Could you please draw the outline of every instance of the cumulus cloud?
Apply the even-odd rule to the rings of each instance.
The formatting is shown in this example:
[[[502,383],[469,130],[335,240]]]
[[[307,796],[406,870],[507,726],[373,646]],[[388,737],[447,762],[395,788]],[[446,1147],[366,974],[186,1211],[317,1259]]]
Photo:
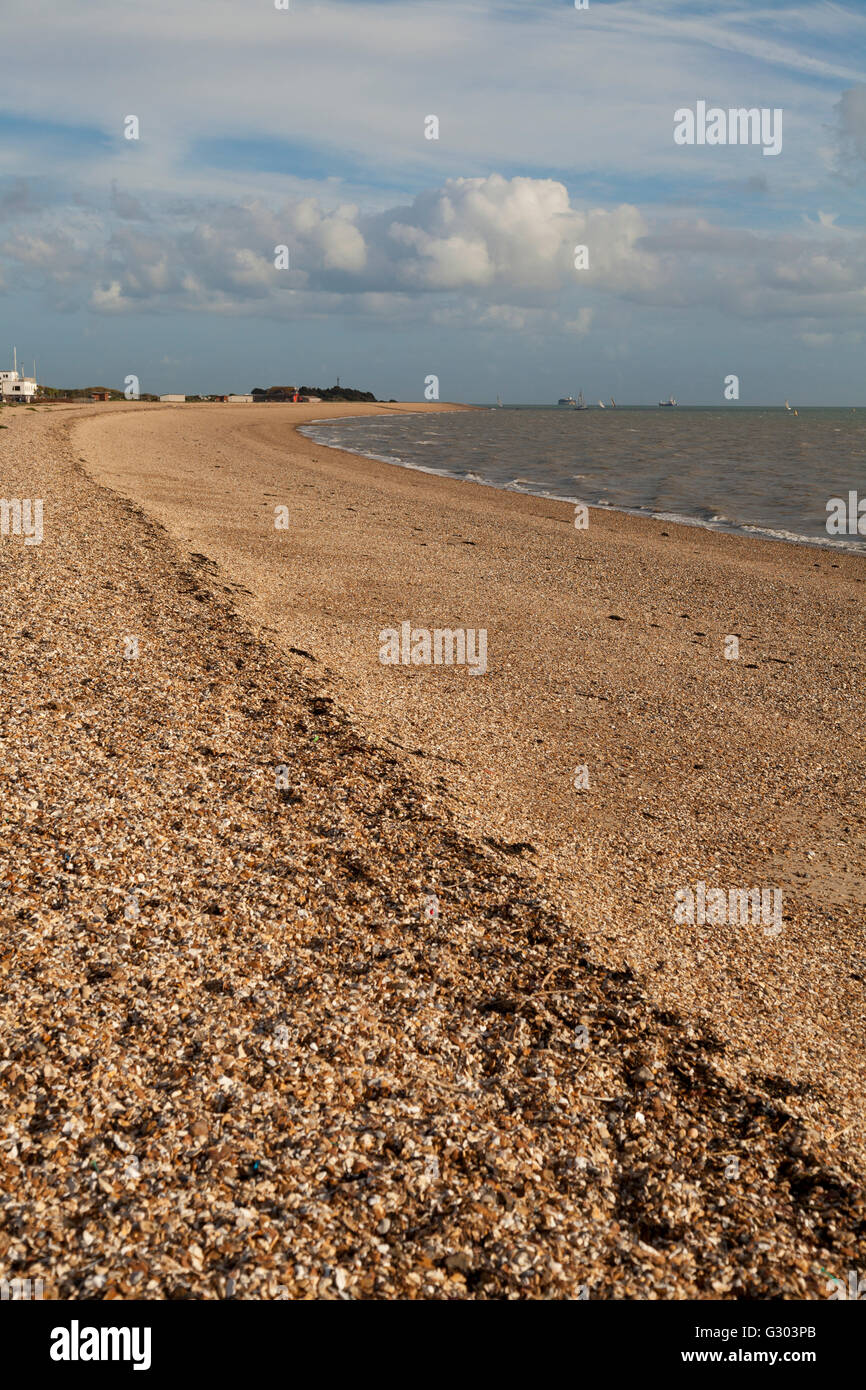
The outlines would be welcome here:
[[[458,178],[418,196],[410,204],[367,215],[350,203],[327,210],[317,198],[301,198],[272,208],[261,200],[169,211],[161,219],[153,210],[146,224],[134,217],[135,207],[114,187],[110,216],[72,215],[63,226],[36,221],[0,243],[0,255],[43,271],[46,283],[91,277],[90,304],[94,309],[113,313],[130,308],[244,309],[283,313],[311,308],[311,296],[360,297],[371,314],[393,311],[392,296],[404,307],[415,300],[471,291],[492,323],[491,306],[510,306],[507,318],[524,322],[554,309],[557,297],[594,289],[648,288],[659,274],[658,258],[641,247],[648,227],[634,206],[585,211],[572,207],[565,185],[552,179]],[[580,245],[588,247],[589,268],[575,269],[575,249]],[[289,247],[289,268],[276,268],[277,247]],[[591,321],[575,307],[572,319],[583,327]]]
[[[862,317],[866,288],[866,236],[835,227],[832,218],[820,214],[816,223],[807,223],[807,235],[760,232],[714,225],[702,218],[671,221],[645,238],[645,247],[658,256],[662,274],[649,290],[628,293],[628,297],[656,305],[672,304],[684,306],[712,305],[728,314],[744,318],[829,317]]]
[[[364,214],[353,202],[327,208],[319,198],[302,197],[274,206],[263,199],[152,208],[145,222],[115,187],[102,214],[89,207],[37,212],[0,245],[0,254],[47,288],[72,286],[96,313],[187,311],[297,318],[335,313],[406,322],[425,313],[439,326],[466,322],[491,330],[590,334],[605,297],[656,307],[712,306],[726,314],[748,318],[806,316],[811,319],[862,315],[866,279],[866,237],[837,226],[834,212],[803,219],[800,233],[758,232],[715,224],[703,215],[649,220],[632,204],[590,209],[575,207],[564,184],[556,180],[495,175],[455,179],[385,211]],[[277,247],[289,247],[289,268],[276,268]]]

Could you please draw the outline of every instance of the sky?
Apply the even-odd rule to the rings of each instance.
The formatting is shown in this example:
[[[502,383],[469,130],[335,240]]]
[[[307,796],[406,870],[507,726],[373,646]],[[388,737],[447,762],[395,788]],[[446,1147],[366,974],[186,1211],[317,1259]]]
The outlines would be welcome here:
[[[566,394],[650,404],[673,393],[682,404],[723,405],[727,379],[737,377],[740,404],[865,404],[866,2],[782,4],[775,0],[592,0],[581,10],[570,0],[377,0],[211,0],[28,0],[25,20],[6,36],[0,104],[0,369],[13,353],[48,386],[118,386],[135,374],[143,391],[201,393],[340,381],[386,398],[420,400],[432,375],[443,400],[549,403]],[[701,103],[709,109],[758,108],[782,131],[778,154],[757,143],[676,143],[677,114]]]

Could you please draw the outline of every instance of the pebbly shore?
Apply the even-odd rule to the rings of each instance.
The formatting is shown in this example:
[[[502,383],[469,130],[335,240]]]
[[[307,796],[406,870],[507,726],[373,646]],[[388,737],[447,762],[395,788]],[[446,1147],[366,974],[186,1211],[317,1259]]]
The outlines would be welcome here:
[[[821,1079],[761,1068],[758,1051],[730,1066],[731,1039],[652,980],[645,952],[628,964],[606,940],[602,888],[580,895],[529,840],[507,838],[508,817],[464,804],[439,738],[406,740],[407,724],[353,703],[329,654],[268,633],[247,579],[211,550],[188,549],[157,512],[94,480],[76,429],[88,411],[3,412],[2,495],[44,498],[44,540],[0,539],[2,646],[0,945],[0,1275],[42,1279],[49,1299],[818,1298],[862,1258],[866,1205],[858,1169],[830,1121],[840,1106]],[[854,924],[856,905],[846,898],[835,920]]]

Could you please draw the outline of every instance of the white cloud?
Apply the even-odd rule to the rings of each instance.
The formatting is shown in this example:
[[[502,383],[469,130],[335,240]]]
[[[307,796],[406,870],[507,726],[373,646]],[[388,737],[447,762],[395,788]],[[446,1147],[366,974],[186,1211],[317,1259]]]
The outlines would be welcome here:
[[[68,293],[73,285],[96,313],[186,311],[299,318],[336,312],[405,321],[419,318],[423,303],[439,325],[458,323],[587,334],[601,300],[615,298],[640,305],[673,308],[711,305],[728,316],[827,319],[861,316],[866,296],[866,236],[836,225],[834,213],[803,221],[801,234],[761,232],[716,224],[703,215],[649,220],[633,205],[584,210],[573,206],[565,186],[556,180],[492,175],[485,178],[456,178],[390,210],[365,215],[351,203],[330,210],[308,196],[270,207],[264,200],[186,207],[182,213],[152,205],[147,223],[88,209],[37,211],[0,244],[0,254],[27,271],[32,280]],[[275,249],[289,246],[290,270],[275,268]],[[588,247],[589,268],[575,269],[575,247]]]
[[[584,212],[572,207],[565,186],[555,181],[494,176],[453,180],[392,211],[365,216],[352,204],[327,212],[316,199],[305,198],[271,209],[260,200],[239,205],[207,206],[198,218],[151,212],[147,226],[121,218],[79,219],[72,231],[42,230],[39,217],[0,244],[0,254],[42,270],[48,282],[67,282],[74,270],[82,280],[97,278],[90,302],[97,309],[180,307],[219,310],[248,304],[279,313],[310,307],[310,295],[363,296],[374,313],[379,302],[369,296],[437,296],[471,289],[486,304],[513,304],[525,296],[578,295],[588,289],[648,288],[658,275],[658,260],[639,246],[647,227],[637,210],[629,206]],[[590,246],[590,269],[574,269],[574,248],[578,243]],[[290,269],[275,268],[275,250],[289,246]],[[526,321],[529,301],[520,307]],[[46,219],[56,224],[56,209]]]

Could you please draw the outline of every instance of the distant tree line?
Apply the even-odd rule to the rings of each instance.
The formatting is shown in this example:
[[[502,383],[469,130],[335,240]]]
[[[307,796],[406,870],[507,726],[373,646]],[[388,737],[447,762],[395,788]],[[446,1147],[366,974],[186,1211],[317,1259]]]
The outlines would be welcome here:
[[[376,402],[377,398],[372,393],[336,385],[328,388],[312,387],[303,385],[298,387],[275,386],[265,389],[258,387],[253,388],[251,394],[255,397],[268,397],[279,400],[290,399],[295,392],[300,396],[314,396],[323,401],[353,401]]]
[[[299,395],[319,396],[323,401],[356,401],[375,402],[377,399],[373,393],[345,387],[341,385],[328,388],[323,388],[303,386],[299,387]]]
[[[91,386],[83,388],[54,388],[39,385],[38,390],[38,397],[44,399],[53,399],[57,398],[65,400],[89,399],[93,392],[103,393],[107,392],[110,400],[124,401],[126,398],[123,390],[101,386]],[[139,399],[149,401],[158,401],[159,397],[155,394],[141,392]]]
[[[252,392],[254,396],[285,399],[296,391],[299,396],[315,396],[323,401],[376,402],[378,398],[372,393],[337,385],[327,388],[301,386],[296,388],[286,387],[254,388]],[[58,398],[66,400],[89,399],[94,392],[107,392],[110,400],[126,400],[123,390],[96,386],[64,389],[39,386],[37,398],[46,399]],[[144,401],[159,401],[159,395],[142,392],[139,398]],[[208,401],[208,396],[187,396],[187,402]]]

